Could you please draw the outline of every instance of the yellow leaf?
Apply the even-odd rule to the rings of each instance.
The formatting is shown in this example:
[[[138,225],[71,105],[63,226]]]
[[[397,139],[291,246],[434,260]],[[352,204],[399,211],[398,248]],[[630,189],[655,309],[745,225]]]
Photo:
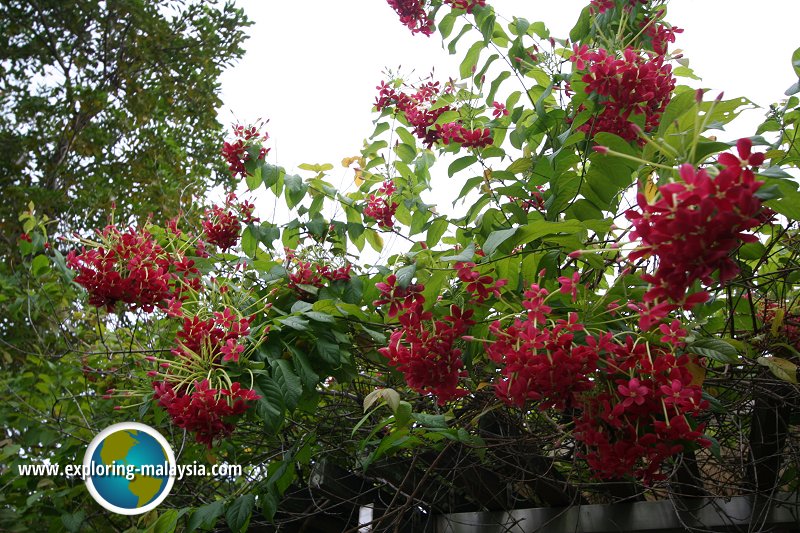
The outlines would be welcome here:
[[[694,354],[689,354],[690,359],[687,367],[692,377],[691,385],[695,385],[702,386],[706,375],[706,368],[700,364],[698,356]]]
[[[490,182],[492,179],[492,168],[486,168],[483,173],[484,181],[483,192],[487,193],[491,193],[491,187]]]
[[[785,359],[777,357],[766,357],[762,356],[757,359],[758,363],[769,368],[772,373],[778,378],[791,383],[798,384],[797,375],[797,365]]]
[[[653,179],[654,173],[647,176],[645,185],[644,190],[645,197],[648,203],[652,203],[656,197],[658,193],[658,187]]]
[[[777,308],[775,311],[775,315],[773,320],[771,324],[771,334],[773,337],[777,337],[782,326],[784,321],[785,314],[785,310],[781,308]]]

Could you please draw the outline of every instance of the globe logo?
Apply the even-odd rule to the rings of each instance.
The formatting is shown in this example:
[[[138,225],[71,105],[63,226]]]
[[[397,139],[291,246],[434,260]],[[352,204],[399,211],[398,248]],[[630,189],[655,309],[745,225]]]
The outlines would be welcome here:
[[[141,423],[125,422],[107,427],[92,440],[87,449],[83,463],[84,477],[88,491],[101,506],[115,513],[129,515],[145,513],[157,507],[168,495],[175,481],[176,465],[174,453],[165,438],[153,428]]]

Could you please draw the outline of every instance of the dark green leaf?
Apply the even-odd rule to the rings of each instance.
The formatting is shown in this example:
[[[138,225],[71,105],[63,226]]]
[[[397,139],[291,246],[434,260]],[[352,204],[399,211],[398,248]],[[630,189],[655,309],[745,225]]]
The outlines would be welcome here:
[[[721,339],[711,338],[700,338],[687,346],[687,351],[719,361],[728,364],[737,364],[739,361],[739,355],[736,349],[730,344]]]
[[[493,231],[487,238],[482,247],[483,250],[487,256],[491,256],[498,247],[504,242],[513,236],[516,232],[518,228],[510,228],[508,229],[504,229]]]
[[[251,517],[255,501],[255,494],[244,494],[238,497],[229,507],[226,512],[226,519],[228,527],[235,532],[239,532],[246,531]]]
[[[190,533],[200,528],[205,529],[210,529],[215,525],[218,519],[222,515],[224,508],[225,500],[216,500],[216,501],[206,504],[196,509],[192,514],[189,520],[188,527],[188,532]]]

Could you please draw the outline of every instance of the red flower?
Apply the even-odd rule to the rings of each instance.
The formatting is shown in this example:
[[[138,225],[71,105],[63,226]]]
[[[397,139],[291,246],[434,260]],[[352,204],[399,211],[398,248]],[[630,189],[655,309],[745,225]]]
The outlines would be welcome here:
[[[469,14],[471,14],[476,6],[486,6],[486,0],[445,0],[445,4],[450,5],[454,9],[458,9],[465,10]]]
[[[493,109],[492,113],[495,118],[498,119],[503,116],[508,116],[509,112],[505,105],[501,103],[494,101],[493,104],[494,109]]]
[[[381,228],[392,228],[394,224],[393,218],[399,205],[397,202],[391,201],[391,197],[396,191],[393,181],[387,180],[378,191],[376,194],[371,194],[367,203],[364,209],[364,215],[375,219]]]
[[[97,307],[105,307],[112,312],[117,302],[129,304],[134,308],[140,308],[148,312],[173,297],[173,281],[177,276],[170,271],[173,259],[157,244],[148,231],[129,228],[123,233],[114,225],[109,225],[100,234],[100,239],[105,244],[93,249],[83,249],[80,254],[70,251],[66,259],[67,265],[78,273],[74,280],[89,292],[89,303]]]
[[[765,153],[751,153],[752,145],[752,141],[748,138],[742,138],[737,141],[737,147],[738,157],[729,153],[720,154],[718,159],[719,163],[725,167],[736,167],[747,168],[748,166],[757,167],[764,163],[765,157]]]
[[[641,115],[644,122],[643,131],[652,131],[658,126],[661,115],[669,101],[676,82],[669,65],[665,65],[663,56],[643,57],[629,47],[624,50],[621,59],[602,49],[592,52],[587,52],[582,48],[573,48],[576,65],[579,61],[588,65],[588,71],[581,79],[587,84],[585,92],[596,94],[600,107],[599,115],[577,129],[593,136],[598,132],[610,132],[630,141],[638,139],[639,134],[630,115]]]
[[[205,444],[210,450],[214,441],[229,436],[235,427],[231,419],[245,412],[250,407],[249,402],[262,398],[250,389],[242,389],[238,382],[234,382],[230,389],[211,389],[208,379],[197,383],[196,381],[189,390],[180,388],[176,391],[169,381],[153,382],[154,397],[167,412],[175,425],[195,434],[196,441]]]
[[[214,206],[210,209],[206,209],[205,213],[206,219],[201,222],[208,242],[217,246],[224,252],[235,245],[238,241],[242,226],[241,221],[248,223],[260,220],[252,216],[254,205],[246,201],[236,203],[237,199],[235,193],[228,193],[223,206]]]
[[[562,276],[557,278],[558,283],[559,281],[560,287],[559,292],[563,294],[570,294],[573,302],[575,302],[577,298],[578,286],[579,288],[580,273],[575,271],[571,277]]]
[[[424,0],[387,0],[387,2],[395,11],[399,16],[402,23],[411,30],[412,34],[421,33],[429,37],[433,32],[433,23],[428,17],[424,7]]]
[[[221,153],[225,159],[234,178],[239,175],[243,178],[247,176],[245,167],[245,163],[250,159],[249,148],[256,145],[260,146],[258,159],[263,159],[270,150],[260,145],[268,139],[268,134],[260,135],[255,126],[246,127],[241,125],[235,124],[233,128],[234,135],[237,139],[233,142],[224,142]]]
[[[619,392],[625,398],[621,405],[627,408],[634,404],[639,405],[643,404],[646,396],[650,393],[650,389],[646,386],[641,384],[637,378],[631,378],[626,385],[619,384],[618,388]]]

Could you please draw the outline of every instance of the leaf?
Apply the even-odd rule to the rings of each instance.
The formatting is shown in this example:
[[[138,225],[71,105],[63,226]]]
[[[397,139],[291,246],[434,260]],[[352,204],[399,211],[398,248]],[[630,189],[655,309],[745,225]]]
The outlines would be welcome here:
[[[164,512],[152,526],[147,529],[147,533],[171,533],[175,531],[179,518],[189,510],[187,507],[180,510],[174,509],[170,509]]]
[[[592,17],[588,6],[583,9],[575,26],[571,30],[569,34],[570,40],[575,43],[580,41],[587,36],[590,30]]]
[[[381,252],[384,244],[383,239],[378,232],[371,228],[366,228],[364,234],[367,241],[373,249],[377,252]]]
[[[460,65],[459,72],[461,79],[465,79],[470,78],[477,63],[481,52],[485,47],[485,42],[479,41],[473,44],[468,51]]]
[[[504,242],[513,236],[517,232],[518,228],[511,228],[507,229],[497,230],[490,233],[483,245],[482,249],[487,256],[492,255],[495,250]]]
[[[282,390],[284,402],[288,410],[293,411],[296,407],[302,394],[303,390],[300,378],[294,371],[293,366],[290,361],[283,359],[277,359],[272,362],[274,379]]]
[[[475,254],[475,243],[471,243],[462,251],[456,255],[445,256],[440,259],[446,261],[467,262],[472,260]]]
[[[262,183],[262,166],[256,166],[252,173],[247,173],[245,180],[249,190],[252,191],[256,190]]]
[[[412,281],[417,269],[416,263],[405,266],[399,269],[395,274],[398,287],[405,289]]]
[[[306,170],[319,173],[331,170],[335,167],[330,163],[318,164],[314,164],[302,163],[297,167],[303,170]]]
[[[798,384],[797,373],[797,365],[785,359],[773,356],[769,357],[762,356],[757,359],[757,362],[763,366],[768,367],[773,374],[780,379],[794,384]]]
[[[687,351],[718,361],[728,364],[738,364],[739,360],[738,350],[723,340],[714,338],[700,338],[687,346]]]
[[[289,327],[300,331],[304,331],[308,329],[309,322],[302,318],[295,316],[290,316],[286,317],[277,319],[280,323]]]
[[[226,519],[228,527],[235,532],[245,531],[250,520],[255,502],[255,494],[244,494],[235,499],[226,512]]]
[[[792,57],[792,65],[795,72],[798,77],[800,77],[800,47],[793,52]]]
[[[431,224],[427,232],[426,239],[426,243],[429,248],[431,248],[437,245],[446,231],[449,225],[448,219],[443,217],[434,220]]]
[[[223,500],[218,500],[204,505],[196,509],[192,514],[188,523],[188,532],[192,532],[199,528],[209,529],[213,527],[218,519],[223,513],[225,501]]]
[[[264,420],[267,431],[273,433],[277,433],[284,421],[284,410],[283,395],[279,386],[275,380],[270,377],[263,374],[255,376],[253,388],[261,398],[257,402],[256,407],[256,411],[259,415]]]
[[[395,146],[395,151],[402,162],[407,163],[411,163],[416,156],[416,151],[413,146],[403,143]]]
[[[289,175],[284,178],[284,182],[286,189],[286,199],[287,207],[292,208],[299,204],[302,200],[306,193],[308,188],[307,184],[303,182],[302,177],[295,175]]]
[[[70,533],[74,533],[79,531],[85,519],[86,514],[84,510],[80,510],[72,514],[68,513],[63,513],[61,516],[61,520],[65,527]]]
[[[31,270],[33,275],[37,277],[42,275],[46,273],[49,269],[49,261],[46,255],[37,255],[33,260],[31,266]]]
[[[363,400],[363,406],[364,412],[368,411],[375,402],[380,399],[384,400],[393,412],[396,412],[400,401],[400,396],[393,388],[379,388],[369,393]]]
[[[448,176],[451,177],[458,172],[468,167],[474,163],[478,160],[476,156],[471,155],[467,155],[459,158],[454,161],[449,165],[448,170]]]

